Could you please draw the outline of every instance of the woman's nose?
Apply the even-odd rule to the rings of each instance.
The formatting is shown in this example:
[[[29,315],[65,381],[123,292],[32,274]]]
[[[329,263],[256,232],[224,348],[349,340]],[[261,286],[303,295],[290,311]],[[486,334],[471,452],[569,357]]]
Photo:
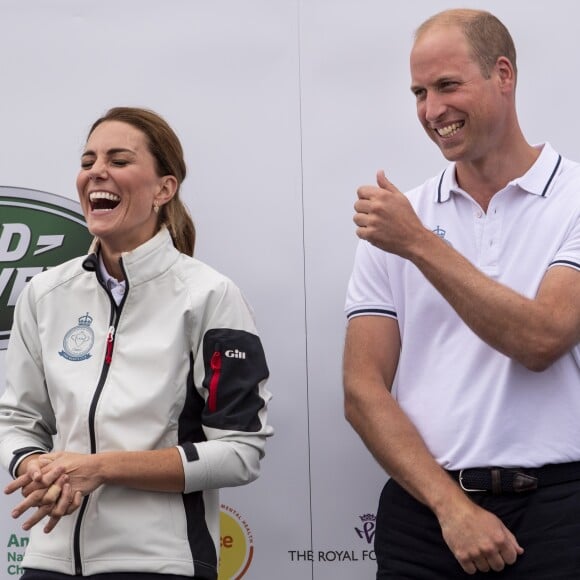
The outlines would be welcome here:
[[[96,160],[91,167],[89,171],[89,179],[93,180],[102,179],[107,175],[106,163],[102,162],[103,161]]]

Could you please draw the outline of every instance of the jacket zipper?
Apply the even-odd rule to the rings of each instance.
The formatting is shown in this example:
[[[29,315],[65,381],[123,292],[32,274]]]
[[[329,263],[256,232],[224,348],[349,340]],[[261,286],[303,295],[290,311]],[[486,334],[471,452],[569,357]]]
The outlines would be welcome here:
[[[112,304],[112,312],[109,326],[106,338],[106,348],[104,362],[101,373],[94,396],[89,409],[89,421],[90,453],[95,455],[96,449],[95,420],[96,408],[101,392],[107,377],[112,358],[114,344],[115,332],[123,305],[129,289],[128,282],[127,284],[124,297],[119,306],[114,301],[109,291],[105,288]],[[83,576],[83,570],[81,558],[80,535],[84,514],[87,508],[90,495],[86,495],[83,499],[75,526],[73,540],[73,559],[75,574],[79,576]]]
[[[217,402],[218,388],[221,372],[222,361],[221,358],[221,352],[216,349],[213,354],[210,361],[210,366],[212,373],[209,385],[208,408],[210,412],[215,412],[217,409]]]
[[[115,326],[110,326],[108,332],[106,340],[107,344],[106,349],[105,360],[105,364],[110,366],[112,359],[112,354],[114,343]]]

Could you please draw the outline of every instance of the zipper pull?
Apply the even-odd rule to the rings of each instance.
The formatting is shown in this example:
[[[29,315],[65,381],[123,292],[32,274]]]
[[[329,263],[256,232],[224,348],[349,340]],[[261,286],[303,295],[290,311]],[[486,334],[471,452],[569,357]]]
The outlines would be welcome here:
[[[221,352],[217,351],[215,351],[212,355],[210,362],[210,366],[212,370],[217,371],[221,369]]]
[[[209,386],[209,392],[207,404],[210,412],[215,412],[217,409],[217,397],[222,363],[221,352],[216,349],[212,355],[210,362],[210,367],[212,371]]]
[[[106,338],[107,343],[105,361],[106,364],[110,364],[112,359],[112,353],[114,341],[115,326],[110,326],[107,335],[107,340]]]

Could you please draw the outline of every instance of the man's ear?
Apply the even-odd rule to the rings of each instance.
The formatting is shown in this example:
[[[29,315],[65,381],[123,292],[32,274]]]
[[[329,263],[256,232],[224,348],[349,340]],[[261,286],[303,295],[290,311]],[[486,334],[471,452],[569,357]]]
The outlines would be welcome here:
[[[495,70],[498,77],[501,88],[505,88],[514,89],[516,82],[516,75],[515,70],[510,60],[506,57],[501,56],[496,60]]]

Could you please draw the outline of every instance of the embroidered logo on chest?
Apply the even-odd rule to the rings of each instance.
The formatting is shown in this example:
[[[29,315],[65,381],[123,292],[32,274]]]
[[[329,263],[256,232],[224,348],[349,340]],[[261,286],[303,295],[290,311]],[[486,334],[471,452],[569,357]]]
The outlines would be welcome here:
[[[91,326],[93,319],[88,313],[78,319],[78,325],[70,329],[65,335],[63,341],[63,350],[57,353],[64,358],[71,361],[80,361],[85,360],[91,357],[90,351],[94,344],[94,333]]]
[[[444,241],[451,246],[452,246],[451,242],[445,238],[447,231],[438,225],[431,231],[434,233],[440,238]]]

